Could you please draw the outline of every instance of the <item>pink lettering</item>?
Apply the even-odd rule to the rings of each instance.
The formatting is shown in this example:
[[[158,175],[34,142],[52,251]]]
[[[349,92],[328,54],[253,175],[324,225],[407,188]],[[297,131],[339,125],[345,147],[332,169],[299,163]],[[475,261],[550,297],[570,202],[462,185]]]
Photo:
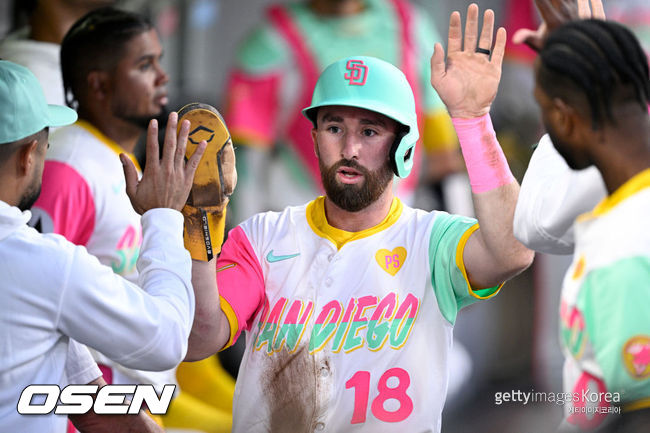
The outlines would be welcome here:
[[[135,228],[130,225],[120,239],[117,245],[118,249],[128,248],[132,248],[139,245],[141,236],[137,233]]]
[[[391,317],[394,311],[396,304],[396,293],[391,292],[382,299],[371,317],[371,321],[377,321],[383,318]]]
[[[315,324],[322,325],[329,324],[333,324],[337,323],[341,315],[342,311],[342,307],[340,301],[333,300],[328,303],[324,306],[316,319]]]
[[[264,322],[267,323],[277,324],[280,322],[280,318],[285,307],[287,303],[287,298],[281,297],[275,304],[272,309],[268,316],[267,320]]]
[[[303,302],[300,300],[295,300],[292,304],[283,322],[285,324],[297,324],[304,325],[306,322],[313,308],[313,302],[311,301],[308,302],[306,307],[301,316],[300,313],[303,309]]]
[[[395,318],[399,320],[404,318],[413,319],[416,317],[419,305],[419,299],[412,294],[410,292],[405,299],[400,305],[396,314]]]
[[[374,296],[364,296],[357,299],[357,308],[353,320],[355,322],[367,322],[368,318],[363,317],[364,310],[368,307],[376,305],[378,301],[378,298]]]

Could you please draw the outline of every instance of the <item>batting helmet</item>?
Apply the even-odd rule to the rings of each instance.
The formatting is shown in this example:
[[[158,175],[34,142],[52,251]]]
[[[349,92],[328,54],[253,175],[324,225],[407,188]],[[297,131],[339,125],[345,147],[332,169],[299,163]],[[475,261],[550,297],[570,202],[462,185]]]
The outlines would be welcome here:
[[[366,56],[356,56],[342,59],[328,66],[320,76],[314,90],[311,105],[301,111],[316,127],[316,115],[319,107],[337,105],[362,108],[382,114],[396,121],[402,126],[395,141],[391,147],[390,158],[394,173],[401,178],[407,177],[412,169],[414,148],[419,136],[413,92],[405,76],[397,67],[383,60]]]

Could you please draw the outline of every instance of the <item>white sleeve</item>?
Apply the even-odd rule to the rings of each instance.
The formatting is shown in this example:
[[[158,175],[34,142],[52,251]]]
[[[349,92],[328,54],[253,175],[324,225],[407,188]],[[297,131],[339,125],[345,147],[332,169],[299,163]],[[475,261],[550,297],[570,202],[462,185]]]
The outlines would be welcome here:
[[[83,345],[71,339],[70,338],[68,348],[68,353],[66,358],[65,369],[68,384],[87,384],[102,376],[101,371],[93,359],[88,349]]]
[[[577,216],[594,208],[606,195],[606,189],[600,173],[594,166],[578,171],[572,170],[556,150],[547,134],[542,137],[532,156],[522,182],[514,217],[514,233],[516,238],[529,248],[541,252],[553,254],[572,254],[574,246],[573,223]]]
[[[70,337],[97,350],[116,362],[130,368],[158,371],[172,368],[181,362],[185,355],[194,314],[194,295],[191,283],[191,259],[183,244],[183,218],[180,212],[168,209],[153,209],[142,215],[143,240],[137,264],[142,289],[114,273],[111,268],[103,265],[83,247],[76,246],[68,269],[62,270],[67,280],[64,285],[57,324],[59,330]]]

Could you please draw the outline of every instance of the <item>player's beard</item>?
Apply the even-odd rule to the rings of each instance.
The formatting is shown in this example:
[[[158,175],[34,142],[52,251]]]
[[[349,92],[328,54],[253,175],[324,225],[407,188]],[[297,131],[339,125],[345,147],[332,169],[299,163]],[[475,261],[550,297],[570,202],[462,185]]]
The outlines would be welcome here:
[[[164,131],[168,114],[167,106],[162,106],[158,114],[142,115],[131,113],[124,107],[117,105],[113,111],[114,116],[130,123],[141,129],[146,130],[148,127],[149,123],[152,119],[156,119],[159,124],[159,131]]]
[[[327,168],[319,157],[319,166],[321,174],[321,179],[328,198],[337,206],[342,209],[349,212],[357,212],[365,208],[377,200],[386,189],[393,177],[393,173],[389,166],[388,162],[378,169],[373,171],[367,169],[354,160],[341,160]],[[363,175],[364,181],[359,184],[345,184],[337,181],[337,171],[344,166],[352,168],[358,171]]]
[[[21,211],[25,211],[30,209],[36,201],[40,195],[41,191],[42,183],[39,181],[35,182],[28,188],[20,199],[17,206]]]
[[[551,125],[546,125],[546,129],[548,134],[551,139],[553,146],[556,150],[562,157],[570,168],[573,170],[580,170],[585,168],[589,165],[579,164],[577,159],[574,154],[571,150],[571,146],[566,142],[560,138],[550,126]]]

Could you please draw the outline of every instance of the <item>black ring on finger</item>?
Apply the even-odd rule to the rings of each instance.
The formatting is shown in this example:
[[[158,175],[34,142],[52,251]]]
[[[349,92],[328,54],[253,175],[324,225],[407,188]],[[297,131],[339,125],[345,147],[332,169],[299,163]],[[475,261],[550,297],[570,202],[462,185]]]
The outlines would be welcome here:
[[[489,56],[491,54],[491,50],[482,48],[481,47],[477,47],[476,50],[477,53],[485,54]]]

